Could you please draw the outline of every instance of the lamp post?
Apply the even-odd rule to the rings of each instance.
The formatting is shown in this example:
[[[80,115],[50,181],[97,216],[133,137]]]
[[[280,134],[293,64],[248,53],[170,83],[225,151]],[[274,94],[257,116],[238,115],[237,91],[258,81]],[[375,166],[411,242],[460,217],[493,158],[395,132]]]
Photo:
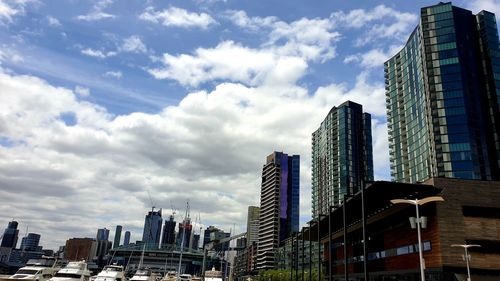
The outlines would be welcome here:
[[[321,272],[322,268],[321,257],[321,252],[320,227],[320,222],[322,217],[326,217],[327,216],[323,214],[319,214],[317,223],[318,227],[317,237],[318,243],[318,281],[321,281]]]
[[[481,245],[473,244],[452,244],[451,247],[460,247],[464,248],[464,257],[466,262],[467,270],[468,278],[467,276],[467,281],[471,281],[470,272],[470,268],[469,264],[470,256],[468,253],[468,248],[475,247],[481,247]]]
[[[417,231],[418,239],[419,255],[420,271],[421,277],[421,281],[425,281],[424,268],[423,254],[421,238],[421,231],[420,226],[421,222],[418,205],[423,205],[430,202],[445,201],[441,196],[432,196],[421,199],[413,199],[415,200],[408,199],[394,199],[389,202],[396,204],[413,204],[416,208],[416,217]]]

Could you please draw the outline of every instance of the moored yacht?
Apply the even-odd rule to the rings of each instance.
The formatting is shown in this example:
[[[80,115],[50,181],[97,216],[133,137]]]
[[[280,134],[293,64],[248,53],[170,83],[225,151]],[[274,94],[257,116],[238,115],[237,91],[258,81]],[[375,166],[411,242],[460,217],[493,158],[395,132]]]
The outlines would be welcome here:
[[[204,280],[207,281],[221,281],[223,280],[222,276],[222,272],[220,271],[215,270],[215,267],[213,267],[211,271],[205,271],[205,276]]]
[[[88,281],[90,277],[91,273],[86,262],[84,261],[80,261],[78,262],[70,262],[63,268],[58,271],[49,281]]]
[[[113,265],[109,265],[104,267],[102,271],[98,274],[94,280],[97,281],[126,281],[126,279],[123,266]]]
[[[152,269],[138,269],[134,275],[130,280],[131,281],[156,281],[158,280],[160,276],[156,273],[154,273],[150,270]]]
[[[165,275],[162,279],[162,281],[177,281],[177,272],[173,271],[170,271],[165,274]]]
[[[41,258],[43,259],[33,259],[28,261],[25,267],[20,268],[16,273],[7,279],[18,279],[40,281],[46,281],[53,277],[54,274],[61,268],[57,266],[56,260],[52,259],[47,259]]]

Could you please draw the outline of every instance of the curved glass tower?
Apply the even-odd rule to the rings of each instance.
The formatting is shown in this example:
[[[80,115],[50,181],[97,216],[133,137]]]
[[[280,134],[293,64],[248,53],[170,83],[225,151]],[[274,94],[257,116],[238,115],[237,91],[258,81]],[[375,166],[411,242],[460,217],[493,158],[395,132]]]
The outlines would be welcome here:
[[[471,11],[453,6],[449,3],[439,3],[438,5],[422,8],[420,24],[415,29],[402,50],[385,63],[385,80],[391,167],[391,175],[396,182],[421,182],[431,177],[443,177],[490,180],[499,179],[500,175],[499,163],[500,145],[498,136],[500,117],[499,110],[500,84],[500,53],[497,28],[494,14],[484,11],[474,16]]]

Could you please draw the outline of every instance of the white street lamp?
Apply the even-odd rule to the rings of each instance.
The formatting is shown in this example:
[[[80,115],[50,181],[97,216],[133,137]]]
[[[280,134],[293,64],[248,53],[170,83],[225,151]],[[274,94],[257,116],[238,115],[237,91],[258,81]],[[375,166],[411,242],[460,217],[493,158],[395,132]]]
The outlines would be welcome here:
[[[422,221],[419,215],[419,210],[418,206],[423,205],[430,202],[443,201],[445,200],[440,196],[430,196],[432,197],[428,197],[421,199],[416,199],[412,200],[408,199],[395,199],[391,200],[391,203],[396,204],[411,204],[416,206],[416,219],[418,239],[419,255],[420,269],[421,277],[421,281],[425,281],[424,269],[423,252],[421,238],[421,231],[420,229]]]
[[[471,281],[470,273],[470,269],[469,262],[471,257],[470,256],[468,253],[468,248],[475,247],[481,247],[481,245],[473,244],[452,244],[451,247],[460,247],[464,248],[464,254],[465,252],[464,258],[466,262],[467,268],[467,275],[468,273],[467,281]]]

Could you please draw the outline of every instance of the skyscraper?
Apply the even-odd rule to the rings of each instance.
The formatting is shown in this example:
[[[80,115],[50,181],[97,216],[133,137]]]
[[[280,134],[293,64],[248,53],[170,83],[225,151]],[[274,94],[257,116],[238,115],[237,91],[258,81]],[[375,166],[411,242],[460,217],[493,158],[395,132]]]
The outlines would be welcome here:
[[[281,152],[274,152],[267,157],[266,163],[263,167],[261,190],[260,216],[259,237],[257,260],[257,268],[262,269],[273,268],[275,264],[274,259],[275,251],[280,244],[294,232],[298,232],[299,228],[299,202],[300,180],[300,155],[289,156]]]
[[[349,101],[332,108],[317,130],[312,135],[312,212],[314,219],[320,214],[327,214],[330,206],[338,205],[342,203],[345,195],[351,195],[359,191],[364,183],[373,180],[373,162],[371,128],[371,115],[363,112],[362,105]]]
[[[173,215],[169,216],[169,220],[165,220],[165,222],[163,228],[163,232],[162,236],[161,245],[164,246],[168,244],[174,244],[175,242],[175,232],[176,222]]]
[[[130,238],[131,234],[130,231],[125,231],[124,237],[124,241],[123,245],[126,246],[130,244]]]
[[[154,208],[148,213],[145,218],[143,234],[142,238],[142,242],[159,246],[162,221],[162,210],[154,211]]]
[[[28,233],[28,235],[27,236],[22,238],[21,243],[20,249],[24,251],[41,251],[42,249],[43,248],[39,246],[40,236],[41,238],[40,234],[32,233]]]
[[[192,225],[189,217],[188,217],[181,223],[179,223],[179,228],[178,235],[176,241],[177,245],[179,246],[183,245],[184,249],[185,248],[189,247],[190,243],[192,229]],[[183,244],[181,243],[184,242]]]
[[[260,208],[256,206],[249,206],[248,208],[247,223],[247,246],[249,246],[253,244],[258,242],[259,221],[260,213]]]
[[[109,229],[105,228],[101,229],[98,229],[96,237],[97,242],[98,241],[102,241],[106,240],[106,242],[109,238]]]
[[[18,225],[18,221],[12,221],[8,223],[8,227],[5,229],[2,240],[1,247],[11,248],[15,248],[17,244],[19,230],[17,229]]]
[[[495,15],[484,10],[474,16],[470,11],[442,2],[436,5],[422,8],[420,24],[413,31],[403,49],[384,64],[388,121],[391,171],[393,181],[414,183],[421,182],[431,177],[447,177],[467,179],[500,180],[500,115],[499,111],[500,85],[500,49]]]
[[[116,248],[120,246],[120,242],[121,238],[122,227],[121,225],[117,225],[116,227],[114,240],[113,247],[114,248]]]

